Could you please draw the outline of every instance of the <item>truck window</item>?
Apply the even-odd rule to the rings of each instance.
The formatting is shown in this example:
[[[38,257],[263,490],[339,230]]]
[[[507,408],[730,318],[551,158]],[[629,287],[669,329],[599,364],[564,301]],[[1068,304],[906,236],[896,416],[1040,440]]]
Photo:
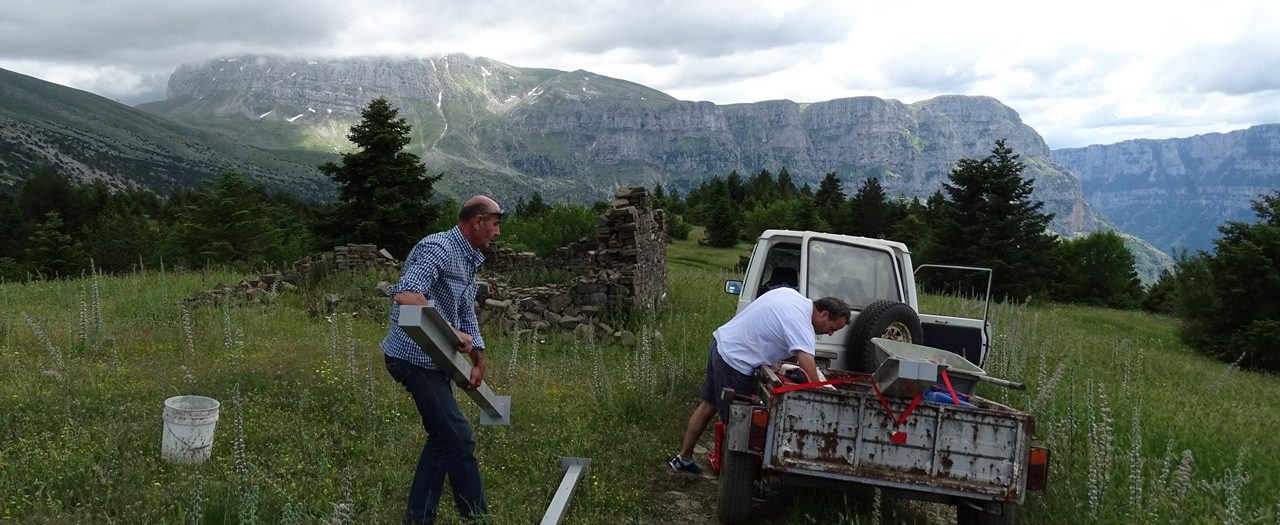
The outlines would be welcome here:
[[[807,296],[812,299],[830,296],[845,300],[855,309],[861,309],[875,300],[884,299],[902,301],[892,255],[886,251],[816,239],[810,241],[807,280]]]
[[[783,286],[798,289],[799,278],[798,271],[800,264],[800,244],[791,242],[777,244],[771,247],[765,259],[761,284],[756,297],[770,290]]]

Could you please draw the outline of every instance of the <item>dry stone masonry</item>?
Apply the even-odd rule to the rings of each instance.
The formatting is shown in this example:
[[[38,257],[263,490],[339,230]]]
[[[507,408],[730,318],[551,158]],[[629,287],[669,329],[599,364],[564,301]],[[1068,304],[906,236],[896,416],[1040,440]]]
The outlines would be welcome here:
[[[636,336],[609,323],[657,306],[666,297],[666,235],[663,211],[655,208],[645,188],[622,188],[616,192],[609,208],[598,218],[596,235],[561,248],[551,257],[541,258],[532,253],[511,251],[496,243],[486,255],[477,296],[477,312],[486,329],[507,333],[520,330],[569,331],[614,340],[626,345],[634,344]],[[403,264],[371,244],[350,244],[296,261],[291,272],[269,274],[231,286],[222,285],[185,300],[192,305],[231,302],[257,302],[266,294],[303,285],[304,280],[316,281],[333,272],[359,272],[382,268],[400,268]],[[516,288],[506,284],[512,274],[545,272],[550,269],[566,269],[574,276],[568,284]],[[360,302],[360,297],[343,298],[331,293],[326,309],[337,310],[348,301]],[[385,300],[385,288],[391,284],[383,282],[376,289],[355,291],[355,296],[373,296]]]
[[[666,296],[666,234],[662,210],[655,209],[645,188],[621,188],[615,195],[610,208],[599,217],[596,236],[560,249],[554,257],[543,260],[530,253],[515,253],[500,248],[486,258],[485,270],[486,282],[477,298],[481,320],[503,332],[523,329],[544,330],[573,330],[579,333],[590,331],[631,344],[635,336],[610,324],[604,319],[621,319],[640,310],[656,307]],[[569,284],[519,288],[498,285],[510,271],[538,271],[550,268],[564,268],[576,275]]]

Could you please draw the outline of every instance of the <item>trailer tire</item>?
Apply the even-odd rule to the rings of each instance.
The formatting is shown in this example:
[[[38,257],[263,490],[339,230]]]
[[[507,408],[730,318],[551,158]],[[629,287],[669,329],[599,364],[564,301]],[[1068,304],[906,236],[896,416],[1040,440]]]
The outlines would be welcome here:
[[[1001,508],[1000,514],[996,514],[972,508],[964,504],[957,504],[957,525],[1015,525],[1017,505],[1014,503],[997,503]]]
[[[744,523],[750,518],[751,508],[753,483],[759,471],[759,458],[747,453],[742,452],[728,451],[723,458],[720,482],[718,508],[718,517],[721,522],[727,525],[734,525]]]
[[[847,345],[849,367],[854,371],[869,373],[874,371],[876,360],[875,348],[870,339],[877,337],[911,343],[920,344],[923,340],[923,333],[919,317],[913,308],[905,303],[891,300],[877,300],[866,306],[857,316],[850,329]]]

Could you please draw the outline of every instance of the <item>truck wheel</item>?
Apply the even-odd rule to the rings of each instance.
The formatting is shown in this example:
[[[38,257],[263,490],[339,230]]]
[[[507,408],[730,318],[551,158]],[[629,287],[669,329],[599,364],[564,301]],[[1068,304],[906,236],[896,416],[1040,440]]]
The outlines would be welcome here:
[[[877,337],[898,341],[918,344],[923,341],[923,333],[918,314],[908,304],[890,300],[878,300],[866,306],[857,316],[851,328],[847,347],[849,366],[853,371],[871,373],[875,368],[875,349],[870,340]]]
[[[957,504],[957,525],[1015,525],[1016,521],[1016,513],[1017,505],[1014,503],[999,503],[1001,510],[1000,514],[989,513],[982,510],[974,509],[964,504]]]
[[[750,516],[751,508],[751,499],[753,484],[759,470],[759,459],[750,454],[730,451],[725,454],[722,465],[718,506],[718,517],[721,522],[728,525],[745,523]]]

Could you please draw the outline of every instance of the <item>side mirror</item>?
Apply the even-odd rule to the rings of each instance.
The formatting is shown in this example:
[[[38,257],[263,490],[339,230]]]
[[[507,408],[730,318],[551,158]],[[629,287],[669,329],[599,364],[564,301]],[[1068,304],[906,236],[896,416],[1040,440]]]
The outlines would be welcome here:
[[[735,295],[740,295],[742,290],[742,281],[738,280],[728,280],[725,282],[724,291],[725,293]]]

